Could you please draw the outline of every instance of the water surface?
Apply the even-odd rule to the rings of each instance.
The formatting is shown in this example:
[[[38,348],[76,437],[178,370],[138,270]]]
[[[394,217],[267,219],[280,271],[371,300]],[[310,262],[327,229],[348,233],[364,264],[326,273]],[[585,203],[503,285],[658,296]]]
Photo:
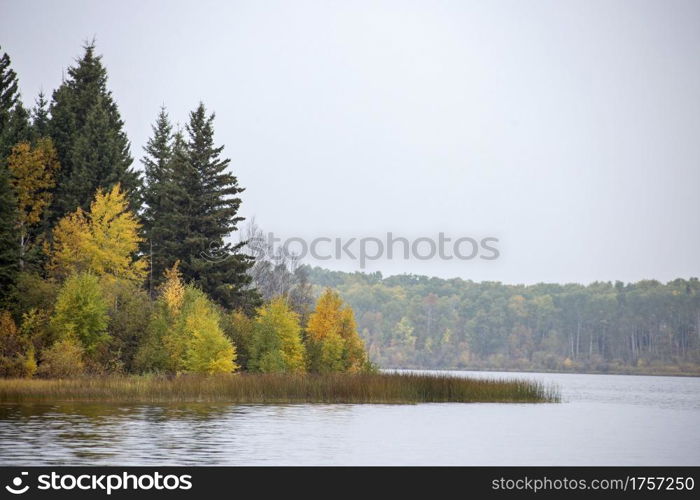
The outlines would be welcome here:
[[[459,375],[493,378],[531,378],[559,386],[564,402],[556,404],[287,405],[237,405],[221,404],[133,405],[80,403],[0,405],[0,465],[21,465],[347,465],[700,465],[700,378],[597,375],[466,372],[452,372]]]

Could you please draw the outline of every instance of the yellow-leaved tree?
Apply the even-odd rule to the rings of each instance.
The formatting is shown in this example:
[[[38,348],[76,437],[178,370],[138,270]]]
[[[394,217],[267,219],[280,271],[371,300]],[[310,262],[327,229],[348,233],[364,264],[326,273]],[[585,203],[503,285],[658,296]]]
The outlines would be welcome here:
[[[161,287],[154,313],[146,333],[141,342],[135,361],[137,368],[143,371],[162,371],[176,373],[186,372],[207,373],[230,373],[237,369],[235,347],[222,330],[219,310],[202,291],[191,285],[184,285],[176,263],[173,267],[165,272],[165,280]]]
[[[13,147],[10,155],[7,160],[7,165],[11,175],[11,182],[16,196],[18,207],[18,215],[17,220],[20,245],[19,265],[22,270],[25,264],[26,255],[36,242],[32,231],[41,220],[52,199],[51,189],[56,185],[56,174],[60,167],[57,154],[52,141],[48,138],[42,138],[37,141],[33,148],[29,142],[22,142]]]
[[[317,302],[316,308],[310,316],[306,331],[307,337],[308,367],[310,371],[320,373],[346,371],[356,372],[364,369],[367,365],[364,345],[357,332],[353,311],[349,306],[345,305],[338,293],[330,289],[326,289]]]
[[[305,351],[301,338],[301,329],[299,321],[299,315],[289,308],[284,298],[278,297],[258,309],[253,328],[249,351],[248,367],[250,371],[268,373],[279,373],[284,372],[299,373],[305,371]]]
[[[139,235],[140,223],[134,214],[129,210],[126,195],[117,183],[109,192],[98,190],[88,212],[79,209],[61,219],[52,232],[52,243],[46,247],[50,257],[48,268],[55,276],[62,278],[77,272],[89,271],[99,276],[112,277],[140,283],[145,278],[147,266],[145,260],[135,257],[139,244],[142,240]]]
[[[357,332],[357,326],[353,311],[348,305],[340,311],[340,334],[344,342],[343,356],[344,370],[350,372],[360,372],[367,368],[367,357],[364,343]]]
[[[186,372],[190,372],[211,374],[216,373],[229,373],[234,371],[239,367],[235,364],[236,354],[234,346],[221,329],[218,309],[201,290],[188,285],[186,289],[186,300],[179,328],[185,333],[187,340],[183,364]]]

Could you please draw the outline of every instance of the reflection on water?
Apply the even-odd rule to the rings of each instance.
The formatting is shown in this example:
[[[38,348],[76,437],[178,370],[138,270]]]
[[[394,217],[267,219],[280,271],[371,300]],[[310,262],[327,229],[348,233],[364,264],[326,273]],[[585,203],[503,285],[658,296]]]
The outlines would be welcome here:
[[[348,405],[240,405],[218,404],[136,405],[83,403],[0,405],[0,465],[69,465],[307,464],[360,464],[603,465],[700,465],[700,379],[692,378],[587,375],[468,373],[477,377],[528,377],[560,386],[565,403],[532,405],[492,404]]]

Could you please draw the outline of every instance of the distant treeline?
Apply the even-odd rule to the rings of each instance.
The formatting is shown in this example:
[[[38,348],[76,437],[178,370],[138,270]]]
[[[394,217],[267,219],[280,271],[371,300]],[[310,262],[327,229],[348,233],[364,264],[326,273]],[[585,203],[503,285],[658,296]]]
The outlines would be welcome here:
[[[627,284],[620,282],[597,282],[586,286],[578,284],[538,284],[530,286],[406,275],[383,278],[381,273],[345,273],[315,268],[308,268],[309,279],[315,285],[337,289],[355,311],[360,332],[367,345],[371,359],[383,367],[511,369],[558,370],[645,373],[700,373],[700,282],[697,278],[679,279],[666,283],[650,280]]]

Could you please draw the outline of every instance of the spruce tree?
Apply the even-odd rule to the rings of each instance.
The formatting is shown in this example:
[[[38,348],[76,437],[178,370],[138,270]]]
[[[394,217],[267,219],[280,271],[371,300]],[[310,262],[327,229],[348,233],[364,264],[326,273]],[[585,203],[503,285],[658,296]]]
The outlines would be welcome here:
[[[166,109],[162,107],[155,123],[152,127],[153,134],[144,148],[145,154],[142,160],[144,167],[144,186],[142,196],[143,207],[142,220],[145,239],[142,250],[144,254],[148,256],[150,264],[149,283],[148,288],[152,296],[164,272],[172,263],[164,253],[164,240],[165,234],[164,224],[169,215],[169,206],[168,183],[171,179],[170,168],[173,156],[173,130]],[[182,144],[181,137],[178,142]]]
[[[95,43],[85,45],[84,55],[75,66],[68,68],[68,77],[54,93],[50,111],[49,131],[57,149],[61,166],[52,212],[52,220],[56,220],[79,207],[86,209],[98,188],[109,189],[118,182],[130,194],[131,209],[138,209],[139,174],[131,169],[132,160],[129,150],[129,142],[123,129],[124,125],[111,93],[107,87],[107,73],[101,61],[101,56],[95,55]]]
[[[237,178],[227,170],[231,160],[221,157],[223,146],[214,146],[213,113],[209,115],[201,102],[196,110],[190,113],[190,119],[186,129],[188,134],[187,155],[189,166],[196,174],[198,180],[192,192],[190,236],[192,251],[188,260],[183,260],[183,274],[195,282],[218,303],[229,308],[251,307],[258,302],[257,294],[249,288],[251,280],[247,273],[252,264],[252,258],[242,253],[243,243],[234,245],[224,240],[237,229],[237,224],[244,219],[238,215],[241,200],[238,195],[245,189],[239,187]]]
[[[0,58],[0,306],[7,301],[16,281],[19,265],[19,238],[17,234],[18,215],[16,198],[10,182],[10,176],[6,161],[14,144],[26,139],[28,128],[28,121],[26,121],[26,112],[22,106],[18,89],[18,82],[16,74],[11,67],[11,60],[6,52]]]
[[[6,52],[0,58],[0,162],[4,163],[13,146],[20,142],[31,139],[31,134],[29,120],[29,114],[22,104],[18,87],[18,79],[16,73],[11,67],[11,59]]]
[[[10,184],[8,168],[3,163],[0,167],[0,307],[4,306],[14,286],[19,268],[19,239],[17,235],[17,202]]]
[[[218,303],[226,308],[241,309],[251,312],[259,303],[259,296],[250,286],[251,280],[247,273],[252,263],[251,257],[242,253],[242,244],[233,245],[225,240],[237,227],[242,218],[237,215],[241,201],[238,196],[243,190],[238,184],[237,178],[228,171],[230,160],[221,157],[223,146],[214,146],[213,114],[207,115],[204,105],[200,104],[191,114],[186,128],[187,138],[176,132],[173,142],[172,154],[167,171],[168,179],[163,181],[164,202],[160,215],[153,216],[157,221],[162,252],[162,261],[155,264],[167,268],[179,259],[184,280],[194,283]]]
[[[40,92],[35,102],[35,106],[32,111],[32,125],[34,138],[38,139],[49,136],[49,119],[48,102],[44,93]]]
[[[11,67],[11,59],[6,52],[0,58],[0,136],[4,135],[4,133],[8,125],[12,111],[19,102],[19,96],[17,75]]]

